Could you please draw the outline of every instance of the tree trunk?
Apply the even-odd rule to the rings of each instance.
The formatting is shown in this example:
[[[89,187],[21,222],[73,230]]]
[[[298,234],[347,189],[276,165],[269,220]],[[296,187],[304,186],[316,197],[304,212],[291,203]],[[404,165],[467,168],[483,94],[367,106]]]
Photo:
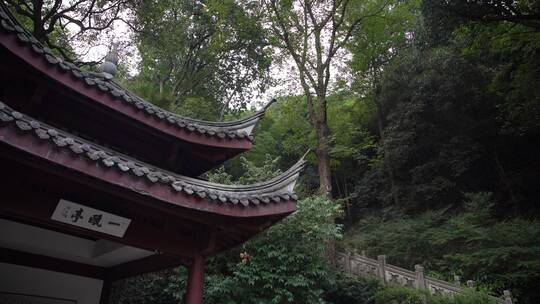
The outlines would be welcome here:
[[[33,2],[32,0],[33,10],[33,15],[32,19],[33,23],[33,34],[36,39],[42,43],[45,43],[46,37],[44,26],[42,19],[42,15],[43,1],[41,0],[34,0]]]
[[[317,121],[315,125],[318,143],[316,151],[318,165],[319,183],[320,183],[319,190],[320,193],[330,198],[332,197],[332,181],[331,177],[330,156],[330,131],[326,122],[327,121]]]
[[[381,86],[380,77],[379,77],[377,72],[373,72],[373,89],[374,93],[373,98],[376,106],[377,112],[377,117],[378,129],[380,141],[384,140],[383,130],[384,132],[384,126],[386,123],[385,112],[382,103],[378,100],[381,92]]]
[[[220,112],[219,121],[223,121],[225,113],[228,108],[230,101],[230,99],[228,95],[226,97],[226,102],[223,104]]]
[[[516,214],[517,205],[515,197],[515,193],[513,189],[511,181],[507,174],[505,169],[501,163],[499,159],[499,158],[496,146],[494,148],[494,159],[498,174],[500,179],[507,191],[513,206],[514,214]]]
[[[383,144],[384,138],[384,127],[386,123],[386,118],[384,109],[382,103],[378,100],[381,90],[379,77],[375,76],[378,74],[375,74],[374,87],[374,101],[376,105],[377,111],[377,121],[379,136],[379,142]],[[396,194],[395,178],[393,169],[389,163],[387,166],[387,172],[390,180],[391,192],[394,205],[397,206],[399,205],[399,199],[397,193]]]
[[[159,97],[161,101],[163,99],[164,85],[164,80],[161,80],[160,78],[159,83]]]
[[[384,138],[383,132],[384,128],[384,121],[385,123],[384,115],[384,111],[381,104],[377,101],[375,100],[375,102],[377,109],[377,121],[379,136],[380,140],[382,141]],[[376,96],[375,94],[375,99],[378,98]]]
[[[384,133],[385,117],[384,110],[380,102],[375,101],[377,107],[377,116],[378,124],[379,138],[379,142],[384,144]],[[394,205],[399,206],[399,199],[397,193],[396,194],[395,178],[393,169],[390,162],[390,164],[387,164],[387,172],[390,180],[391,192]],[[378,92],[376,90],[375,100],[376,101]]]

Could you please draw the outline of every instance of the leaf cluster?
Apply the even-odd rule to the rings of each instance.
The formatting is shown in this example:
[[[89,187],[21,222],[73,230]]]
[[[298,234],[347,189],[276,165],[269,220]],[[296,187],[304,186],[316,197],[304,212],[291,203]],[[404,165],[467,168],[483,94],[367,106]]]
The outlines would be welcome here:
[[[154,1],[144,0],[136,10],[139,26],[142,30],[137,37],[137,45],[142,58],[140,65],[140,73],[137,77],[138,81],[134,81],[134,89],[154,101],[171,107],[174,111],[194,117],[217,120],[222,119],[229,109],[244,109],[252,92],[249,88],[254,81],[264,85],[270,60],[263,38],[260,22],[243,3],[232,1],[208,1],[196,2],[181,0]],[[205,111],[197,110],[200,104]]]

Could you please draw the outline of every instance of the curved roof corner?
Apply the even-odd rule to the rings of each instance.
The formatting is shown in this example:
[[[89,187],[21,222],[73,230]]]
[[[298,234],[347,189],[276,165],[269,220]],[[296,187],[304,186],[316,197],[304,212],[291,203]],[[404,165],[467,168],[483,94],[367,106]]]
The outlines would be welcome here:
[[[144,192],[145,196],[149,196],[167,203],[197,210],[233,216],[255,216],[290,213],[296,209],[294,203],[298,198],[294,191],[294,187],[300,174],[306,163],[303,157],[289,169],[278,176],[267,181],[248,185],[223,185],[181,175],[150,165],[131,157],[101,146],[39,121],[19,112],[0,102],[0,141],[16,148],[21,149],[40,158],[82,174],[89,175],[124,188],[128,191],[133,191],[131,178],[140,179],[138,192]]]
[[[198,136],[206,137],[211,140],[218,141],[225,139],[253,141],[253,131],[257,123],[262,117],[268,107],[274,100],[268,104],[261,110],[248,117],[234,121],[222,122],[215,122],[199,120],[181,116],[161,108],[141,98],[123,87],[113,80],[111,76],[101,72],[92,72],[83,70],[72,63],[56,56],[50,49],[44,46],[31,34],[24,29],[13,16],[4,2],[0,0],[0,31],[15,38],[17,44],[0,37],[0,43],[10,50],[14,54],[45,74],[66,86],[70,87],[79,93],[106,106],[131,117],[149,126],[170,134],[184,140],[199,143],[203,143],[197,138],[185,135],[194,133]],[[155,120],[163,122],[172,127],[156,124]],[[20,48],[26,48],[29,52],[20,52]],[[227,146],[225,143],[218,146]]]

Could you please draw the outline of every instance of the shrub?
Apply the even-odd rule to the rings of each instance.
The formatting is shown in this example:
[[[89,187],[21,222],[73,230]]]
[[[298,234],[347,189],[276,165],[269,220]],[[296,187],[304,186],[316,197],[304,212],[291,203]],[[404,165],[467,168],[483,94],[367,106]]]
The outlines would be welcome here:
[[[471,290],[466,290],[462,293],[453,297],[433,295],[414,289],[408,287],[391,285],[393,286],[387,286],[377,292],[374,296],[375,304],[497,304],[497,301],[484,292]]]
[[[329,282],[325,289],[325,295],[324,297],[328,304],[375,304],[374,295],[381,287],[380,282],[376,279],[370,279],[358,277],[346,276],[338,273],[334,279]]]
[[[313,197],[298,201],[298,211],[288,217],[259,236],[248,242],[237,252],[247,252],[251,258],[248,262],[243,262],[239,259],[234,263],[228,263],[226,272],[230,273],[229,282],[228,294],[220,296],[219,303],[239,303],[248,304],[271,303],[322,303],[323,285],[328,278],[327,263],[324,255],[326,239],[341,237],[341,227],[328,220],[335,217],[340,211],[340,206],[334,202],[322,197]],[[209,293],[212,289],[207,289],[206,297],[212,297]],[[224,300],[226,297],[230,302]]]
[[[498,219],[491,215],[492,209],[489,193],[465,193],[464,208],[460,212],[432,211],[410,218],[396,218],[383,221],[377,218],[367,218],[359,222],[355,228],[349,230],[343,246],[359,250],[368,249],[368,255],[387,254],[389,263],[410,269],[416,264],[422,264],[431,274],[436,273],[442,280],[451,280],[454,274],[473,280],[497,294],[501,294],[503,290],[510,289],[520,303],[534,304],[539,303],[540,291],[533,286],[540,278],[540,221],[536,219],[513,218],[505,220]]]
[[[374,297],[376,304],[424,304],[427,298],[426,294],[414,289],[408,287],[400,286],[389,286],[377,292]]]
[[[497,304],[496,300],[490,297],[485,293],[483,292],[479,292],[471,290],[466,290],[465,292],[459,295],[455,296],[452,300],[453,301],[448,303],[452,304]],[[447,304],[445,303],[439,303],[442,304]],[[436,304],[440,304],[438,303],[433,303]]]

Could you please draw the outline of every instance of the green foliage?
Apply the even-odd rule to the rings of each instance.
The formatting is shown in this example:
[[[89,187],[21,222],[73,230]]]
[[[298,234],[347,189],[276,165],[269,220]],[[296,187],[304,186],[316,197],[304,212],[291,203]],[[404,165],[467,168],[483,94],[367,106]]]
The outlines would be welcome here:
[[[354,181],[364,168],[370,167],[376,160],[377,150],[376,139],[370,131],[374,109],[374,105],[370,100],[349,95],[342,93],[327,97],[328,107],[329,126],[332,132],[331,164],[338,196],[343,197],[349,196],[349,189],[353,188]],[[300,96],[289,96],[278,99],[278,102],[268,109],[264,119],[259,125],[256,132],[256,146],[246,154],[246,158],[257,163],[265,162],[266,155],[280,156],[278,168],[285,169],[295,162],[309,149],[315,150],[316,144],[316,139],[313,128],[308,122],[305,97]],[[297,189],[302,193],[311,194],[317,187],[318,179],[316,175],[316,160],[313,153],[307,157],[309,166],[303,173],[301,187]],[[227,167],[228,171],[237,176],[241,174],[242,164],[236,160],[229,163]]]
[[[321,297],[323,292],[322,285],[327,275],[327,266],[324,256],[325,240],[340,237],[341,226],[329,222],[328,219],[336,216],[339,212],[340,207],[333,202],[319,197],[315,197],[302,200],[298,204],[298,211],[287,218],[258,237],[244,245],[242,251],[246,252],[251,256],[251,260],[245,263],[240,262],[229,266],[232,276],[229,287],[219,290],[227,290],[226,294],[219,294],[220,303],[323,303]]]
[[[110,303],[119,304],[149,304],[156,303],[167,304],[178,303],[170,292],[167,292],[167,286],[172,283],[176,275],[175,270],[167,270],[159,272],[146,274],[125,279],[114,283],[112,287],[112,291],[110,297]]]
[[[444,279],[451,280],[452,273],[477,281],[487,287],[500,293],[505,289],[512,289],[517,296],[524,296],[525,291],[530,297],[534,295],[534,291],[528,289],[531,283],[539,279],[540,267],[540,222],[521,219],[498,221],[491,216],[493,205],[488,193],[470,193],[465,195],[464,211],[451,215],[447,212],[428,212],[414,218],[396,219],[384,221],[374,218],[359,222],[357,228],[348,232],[345,240],[346,246],[367,250],[372,255],[387,254],[389,262],[411,269],[416,264],[420,264]]]
[[[438,299],[438,301],[433,301],[433,304],[496,304],[499,302],[494,299],[487,294],[483,292],[473,291],[475,290],[466,289],[463,293],[458,295],[451,299],[443,298]]]
[[[381,164],[364,176],[364,181],[359,183],[356,193],[360,208],[373,207],[386,208],[390,211],[403,210],[408,212],[452,205],[461,195],[462,183],[468,183],[469,171],[475,169],[474,162],[479,156],[479,145],[475,140],[482,127],[488,127],[489,119],[475,118],[480,108],[489,113],[490,109],[489,105],[485,106],[486,96],[479,94],[478,87],[483,85],[483,69],[472,69],[470,64],[448,49],[438,49],[429,54],[424,54],[422,58],[410,57],[402,58],[387,74],[378,98],[388,113],[388,124],[384,131],[384,137],[381,143],[384,154]]]
[[[220,111],[219,105],[216,105],[216,102],[202,97],[186,97],[179,103],[169,103],[169,110],[173,112],[181,115],[186,117],[195,118],[199,119],[212,121],[213,120],[217,120],[220,114],[219,109]]]
[[[413,32],[418,12],[418,8],[421,1],[416,0],[412,1],[394,1],[388,6],[392,9],[383,10],[378,18],[367,18],[362,25],[362,30],[357,32],[352,38],[348,46],[353,56],[353,60],[349,63],[355,74],[353,89],[357,92],[363,94],[373,94],[373,86],[377,85],[382,71],[381,67],[387,65],[409,42],[410,37],[407,37]]]
[[[233,177],[225,171],[225,168],[226,167],[222,166],[218,168],[207,174],[206,175],[208,181],[216,183],[225,184],[233,184]]]
[[[425,294],[417,290],[408,287],[400,286],[390,286],[392,287],[387,287],[377,292],[374,296],[376,304],[425,304],[427,298]]]
[[[227,172],[224,166],[222,166],[215,170],[205,175],[207,179],[212,182],[226,184],[239,184],[244,185],[267,181],[281,174],[282,172],[279,168],[280,157],[274,158],[267,154],[259,167],[254,161],[249,160],[245,157],[240,157],[239,160],[244,173],[236,181],[233,176]]]
[[[483,27],[479,26],[463,27],[456,31],[454,40],[459,43],[467,43],[468,45],[463,52],[466,56],[480,59],[483,64],[490,66],[495,70],[490,84],[487,89],[496,96],[499,101],[496,106],[498,114],[497,119],[503,133],[518,136],[526,135],[539,129],[540,109],[540,89],[530,84],[540,84],[540,73],[537,68],[540,64],[540,40],[537,35],[530,33],[526,27],[517,25],[501,24],[491,27]]]
[[[374,304],[375,302],[374,296],[376,292],[382,288],[378,279],[371,279],[353,276],[348,276],[338,273],[334,279],[330,281],[325,291],[325,299],[328,304]]]
[[[278,167],[279,157],[274,159],[269,155],[267,155],[261,167],[256,166],[253,162],[249,160],[244,157],[241,157],[242,166],[244,170],[244,174],[239,178],[239,184],[251,184],[255,183],[269,180],[274,177],[282,173],[282,172]]]
[[[454,30],[463,25],[469,25],[473,23],[478,23],[485,27],[488,27],[494,24],[504,24],[514,26],[518,25],[527,28],[527,31],[539,32],[540,28],[540,6],[537,1],[519,0],[515,1],[495,0],[490,1],[474,0],[460,0],[450,1],[424,0],[422,3],[422,10],[428,30],[428,42],[436,44],[447,43],[449,38]]]
[[[414,212],[446,206],[450,207],[461,199],[461,192],[481,191],[488,189],[496,194],[499,212],[503,212],[505,201],[511,201],[516,213],[537,206],[528,194],[534,187],[529,181],[533,174],[524,163],[534,162],[533,152],[538,150],[533,143],[538,133],[537,123],[538,93],[536,89],[525,89],[526,83],[540,83],[534,68],[539,64],[517,56],[504,56],[506,64],[502,63],[503,48],[492,52],[483,39],[478,47],[470,46],[469,39],[479,31],[470,31],[456,36],[454,45],[421,50],[417,49],[402,55],[386,70],[377,99],[386,113],[384,136],[380,143],[384,155],[380,166],[364,175],[364,179],[357,187],[356,196],[359,203],[356,207],[360,210],[377,206],[387,211],[397,211]],[[521,50],[537,49],[538,40],[529,35],[520,40]],[[517,79],[516,67],[521,67],[528,76],[526,82]],[[525,162],[514,162],[517,152]],[[480,36],[486,39],[494,35],[481,32]],[[483,179],[477,179],[476,172],[482,172]],[[517,188],[523,189],[523,196],[516,193]],[[503,82],[499,80],[502,74],[506,75]],[[514,80],[524,85],[510,84]]]
[[[142,58],[139,75],[130,82],[133,89],[139,94],[159,104],[170,106],[176,112],[197,118],[217,120],[223,118],[223,114],[230,109],[244,109],[252,91],[245,89],[254,82],[264,85],[270,60],[262,42],[262,29],[256,16],[250,15],[250,4],[233,1],[218,1],[210,0],[195,3],[183,0],[145,0],[137,7],[136,12],[138,24],[142,30],[137,37],[138,48]]]
[[[231,304],[235,303],[252,304],[275,303],[323,303],[324,283],[329,275],[327,262],[324,256],[325,240],[341,237],[341,226],[327,220],[339,215],[340,207],[333,202],[321,197],[313,197],[298,201],[298,211],[239,248],[224,253],[210,260],[205,281],[205,303],[214,304]],[[169,284],[163,287],[164,291],[179,300],[183,299],[186,281],[186,273],[184,269],[177,269],[175,275],[170,277]],[[239,258],[239,253],[247,253],[250,257],[247,261]]]
[[[440,295],[434,295],[409,287],[391,284],[387,285],[382,285],[377,279],[371,279],[338,275],[329,285],[325,294],[325,299],[328,304],[496,304],[497,300],[486,293],[482,291],[477,291],[470,289],[466,289],[461,293],[451,297]]]
[[[408,287],[391,285],[383,288],[374,294],[375,304],[495,304],[498,302],[485,293],[471,290],[466,290],[461,294],[452,297],[432,295]]]
[[[380,127],[378,160],[364,172],[356,186],[350,208],[354,218],[360,219],[346,237],[346,242],[370,250],[375,254],[388,254],[396,263],[409,268],[420,262],[441,278],[456,274],[473,279],[498,292],[511,287],[523,303],[536,303],[539,296],[529,283],[538,280],[538,247],[537,188],[531,181],[537,178],[539,95],[538,53],[540,40],[529,24],[501,22],[471,22],[470,16],[458,16],[449,7],[467,6],[465,1],[425,1],[421,2],[423,24],[416,23],[404,45],[395,44],[398,50],[384,69],[380,83],[368,89],[381,115],[376,118]],[[484,13],[493,14],[493,1],[486,5]],[[352,66],[363,76],[366,69],[365,65]],[[466,1],[477,6],[478,1]]]
[[[534,285],[540,278],[540,231],[537,182],[540,129],[540,37],[529,25],[518,22],[483,22],[445,8],[460,9],[479,1],[425,1],[396,1],[377,18],[367,18],[359,31],[354,32],[347,46],[351,56],[352,79],[339,70],[335,73],[340,85],[335,92],[327,94],[326,110],[331,131],[331,162],[334,194],[345,205],[345,217],[337,219],[350,226],[342,246],[368,250],[370,255],[387,254],[390,262],[408,268],[422,263],[432,276],[447,280],[456,275],[479,282],[482,286],[498,294],[504,289],[511,289],[521,303],[537,303],[540,296]],[[288,219],[244,246],[212,260],[207,279],[205,299],[209,303],[319,303],[324,299],[333,303],[354,303],[356,297],[373,301],[371,285],[351,279],[327,276],[323,260],[303,246],[305,233],[326,234],[314,228],[313,214],[302,220],[291,220],[297,227],[290,227]],[[250,183],[269,179],[296,161],[307,149],[316,147],[317,139],[308,118],[306,99],[302,96],[283,96],[270,108],[257,128],[256,145],[244,158],[234,159],[207,177],[212,181],[223,183]],[[239,38],[250,42],[263,28],[251,17],[253,3],[210,2],[195,20],[198,30],[218,30],[207,47],[196,56],[205,63]],[[193,37],[186,36],[179,27],[163,30],[159,21],[154,27],[161,40],[143,43],[143,70],[136,86],[157,103],[168,107],[174,95],[169,82],[160,93],[155,76],[167,74],[160,68],[168,68],[164,55],[179,54]],[[219,116],[224,100],[217,98],[220,82],[209,82],[179,99],[171,109],[184,115],[213,119]],[[309,195],[318,187],[318,179],[314,155],[310,155],[298,191]],[[415,290],[398,289],[379,292],[379,298],[398,303],[427,298]],[[429,297],[431,303],[488,303],[477,293],[451,299]],[[374,0],[361,9],[360,2],[352,1],[349,19],[380,2]],[[185,283],[182,270],[177,276],[179,281],[168,285],[178,298],[182,297],[179,287]],[[156,53],[170,36],[174,36],[173,47],[165,53]],[[176,1],[179,10],[190,15],[198,9]],[[477,12],[493,17],[493,1]],[[244,250],[253,258],[244,264],[237,257]],[[284,12],[293,7],[291,1],[279,1]],[[319,244],[307,242],[318,251],[325,237],[318,237]],[[266,37],[268,43],[275,43],[275,37]],[[262,59],[257,52],[250,60]],[[531,12],[520,5],[519,11]],[[162,16],[159,6],[154,12]]]

